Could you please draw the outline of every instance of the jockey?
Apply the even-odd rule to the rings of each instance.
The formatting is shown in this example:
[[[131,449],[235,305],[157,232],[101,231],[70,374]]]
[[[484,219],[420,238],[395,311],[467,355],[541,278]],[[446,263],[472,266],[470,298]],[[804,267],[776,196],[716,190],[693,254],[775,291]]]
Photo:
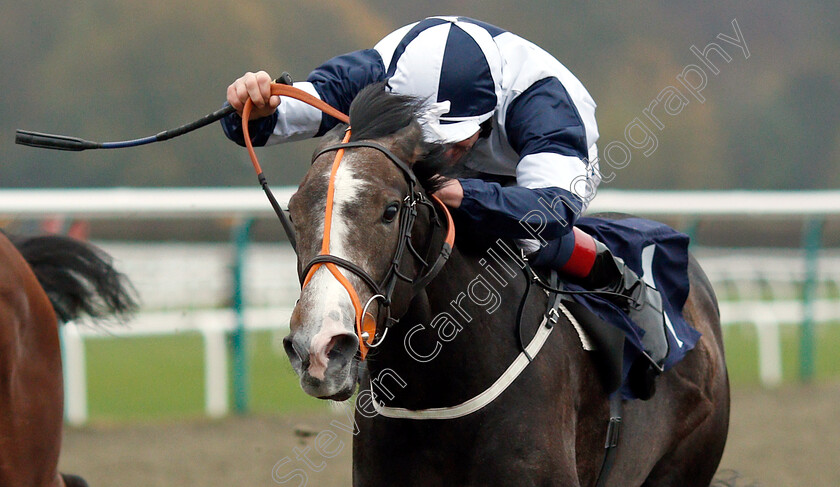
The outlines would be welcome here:
[[[661,296],[603,244],[573,225],[594,196],[600,180],[596,142],[599,136],[595,118],[595,103],[580,81],[564,66],[540,47],[500,28],[465,17],[432,17],[399,29],[385,37],[371,49],[352,52],[327,61],[296,86],[346,113],[355,95],[368,84],[387,80],[386,90],[427,100],[427,109],[421,121],[426,141],[450,145],[447,153],[454,163],[468,153],[463,164],[480,175],[476,178],[451,180],[435,194],[464,218],[500,236],[516,239],[533,265],[557,269],[568,280],[590,290],[607,291],[606,298],[623,309],[644,332],[643,344],[650,362],[645,373],[656,376],[668,352]],[[270,96],[267,72],[246,73],[227,88],[227,101],[240,113],[249,97],[254,104],[249,127],[254,145],[265,145],[323,135],[339,121],[300,101]],[[231,140],[244,145],[241,117],[234,113],[221,121],[225,133]],[[540,210],[539,235],[535,234],[533,222],[534,210]]]

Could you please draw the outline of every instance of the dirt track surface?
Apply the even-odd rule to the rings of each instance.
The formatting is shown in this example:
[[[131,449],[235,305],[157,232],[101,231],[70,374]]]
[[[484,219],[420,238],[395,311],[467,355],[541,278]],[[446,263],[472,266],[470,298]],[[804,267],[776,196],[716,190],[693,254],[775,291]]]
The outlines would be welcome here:
[[[342,430],[350,424],[346,416],[325,414],[315,416],[283,417],[259,416],[183,423],[132,425],[97,425],[66,431],[61,464],[62,471],[82,474],[93,487],[204,486],[274,486],[279,485],[329,487],[350,485],[351,433]],[[790,386],[773,391],[734,391],[730,436],[715,487],[786,487],[791,486],[840,487],[840,383],[809,386]],[[315,449],[318,445],[331,458],[325,458]]]

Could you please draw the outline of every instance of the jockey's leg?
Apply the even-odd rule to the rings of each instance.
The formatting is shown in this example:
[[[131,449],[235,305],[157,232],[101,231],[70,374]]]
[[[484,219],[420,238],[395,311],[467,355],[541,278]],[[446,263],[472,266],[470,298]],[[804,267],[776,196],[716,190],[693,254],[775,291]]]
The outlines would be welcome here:
[[[648,357],[650,367],[634,366],[636,373],[643,376],[640,380],[652,383],[652,379],[661,369],[668,352],[668,343],[666,337],[662,298],[659,292],[648,285],[618,257],[614,256],[606,246],[575,226],[572,231],[562,238],[548,243],[531,259],[532,265],[555,268],[570,281],[589,290],[608,292],[603,297],[617,305],[626,312],[632,321],[645,331],[642,342]]]

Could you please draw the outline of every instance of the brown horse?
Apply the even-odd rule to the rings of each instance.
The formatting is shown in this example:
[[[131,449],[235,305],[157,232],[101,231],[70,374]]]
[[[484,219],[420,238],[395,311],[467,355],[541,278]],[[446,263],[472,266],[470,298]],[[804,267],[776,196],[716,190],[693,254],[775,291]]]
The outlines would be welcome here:
[[[62,437],[63,415],[63,381],[58,329],[59,321],[65,322],[84,315],[97,318],[113,315],[123,317],[136,307],[129,286],[110,264],[108,256],[92,246],[66,237],[54,236],[19,238],[0,233],[0,486],[69,487],[88,485],[80,478],[72,475],[62,476],[57,470]]]
[[[441,149],[424,143],[416,118],[417,101],[388,93],[380,85],[364,89],[350,108],[352,135],[343,148],[343,160],[329,177],[338,149],[332,149],[345,126],[328,133],[289,208],[297,236],[298,270],[304,284],[284,345],[304,391],[318,398],[347,399],[361,382],[356,402],[353,472],[354,486],[595,486],[602,465],[610,402],[599,382],[598,368],[568,318],[560,314],[541,351],[501,393],[491,388],[521,356],[521,335],[526,346],[545,329],[550,296],[541,291],[526,292],[528,278],[510,243],[473,233],[460,235],[445,267],[432,271],[436,257],[446,252],[446,211],[426,198],[439,181],[433,175],[443,171]],[[656,394],[649,401],[626,401],[617,452],[607,486],[709,486],[721,457],[728,429],[729,391],[717,305],[711,285],[694,259],[689,264],[691,290],[683,315],[703,335],[693,351],[658,379]],[[375,334],[364,334],[365,321],[375,322]],[[517,328],[518,305],[527,293],[522,306],[521,329]],[[367,359],[360,363],[360,336]],[[340,283],[338,274],[351,284],[352,292]],[[496,396],[491,401],[478,401],[491,391]],[[330,217],[325,216],[329,191]]]

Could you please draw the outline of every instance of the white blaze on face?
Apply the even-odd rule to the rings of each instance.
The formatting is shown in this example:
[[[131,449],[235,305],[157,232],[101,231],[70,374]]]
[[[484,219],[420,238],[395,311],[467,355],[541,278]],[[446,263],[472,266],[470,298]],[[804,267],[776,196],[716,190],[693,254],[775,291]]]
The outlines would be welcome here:
[[[306,323],[303,330],[313,334],[310,343],[310,376],[323,381],[328,364],[328,348],[333,338],[348,331],[355,334],[355,317],[351,300],[349,294],[326,266],[322,265],[315,272],[305,289],[311,311],[307,316],[315,322]],[[335,256],[352,262],[366,268],[365,262],[359,262],[357,253],[349,250],[348,240],[351,230],[348,222],[343,216],[346,207],[358,199],[366,182],[357,177],[353,168],[352,154],[345,154],[335,177],[329,252]],[[339,271],[349,278],[349,272],[338,266]],[[319,233],[323,234],[323,222]]]

